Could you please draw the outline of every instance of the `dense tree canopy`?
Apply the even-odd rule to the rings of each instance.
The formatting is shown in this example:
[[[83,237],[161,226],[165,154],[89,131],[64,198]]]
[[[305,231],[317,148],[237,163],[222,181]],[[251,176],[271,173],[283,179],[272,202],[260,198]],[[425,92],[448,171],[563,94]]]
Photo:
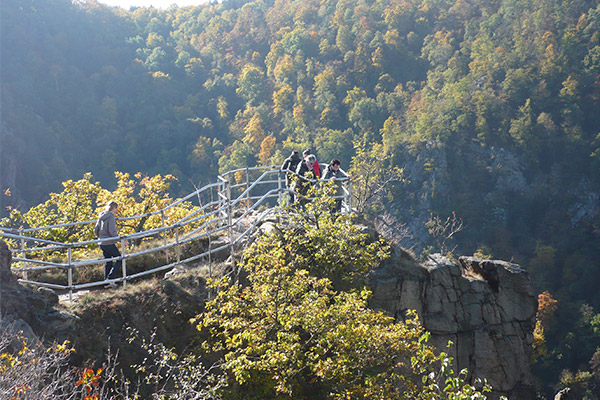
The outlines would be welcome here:
[[[600,6],[596,0],[491,1],[417,0],[228,0],[190,7],[116,9],[89,0],[13,0],[0,3],[2,112],[0,162],[1,213],[7,204],[24,211],[60,189],[60,182],[76,179],[89,171],[109,188],[115,170],[178,176],[180,188],[172,187],[175,196],[197,182],[210,182],[219,171],[256,164],[279,164],[290,151],[311,147],[323,162],[338,156],[346,168],[353,156],[367,154],[381,160],[384,171],[402,170],[404,174],[376,198],[379,205],[365,208],[407,227],[417,253],[433,244],[424,223],[456,213],[467,227],[456,237],[457,251],[513,259],[528,268],[540,293],[547,289],[559,299],[558,318],[580,312],[582,305],[600,311],[598,263],[600,256],[600,47]],[[573,325],[557,324],[545,337],[565,346]],[[559,352],[551,356],[559,366],[566,358]],[[354,170],[365,160],[355,157]]]

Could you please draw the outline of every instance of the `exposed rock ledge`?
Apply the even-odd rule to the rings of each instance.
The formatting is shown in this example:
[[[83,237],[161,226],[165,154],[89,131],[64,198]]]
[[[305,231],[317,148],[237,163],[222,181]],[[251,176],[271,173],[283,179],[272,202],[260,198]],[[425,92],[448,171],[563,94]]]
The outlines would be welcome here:
[[[374,306],[387,310],[400,319],[410,309],[416,310],[425,328],[432,333],[432,344],[442,351],[450,339],[454,344],[449,354],[454,357],[456,371],[466,368],[476,377],[485,377],[494,388],[493,399],[505,394],[512,400],[524,400],[535,399],[534,382],[530,367],[531,348],[537,308],[537,301],[527,272],[515,264],[502,261],[484,260],[472,257],[460,257],[458,264],[438,254],[432,256],[422,266],[415,263],[408,254],[402,251],[400,256],[395,256],[375,272],[372,282]]]

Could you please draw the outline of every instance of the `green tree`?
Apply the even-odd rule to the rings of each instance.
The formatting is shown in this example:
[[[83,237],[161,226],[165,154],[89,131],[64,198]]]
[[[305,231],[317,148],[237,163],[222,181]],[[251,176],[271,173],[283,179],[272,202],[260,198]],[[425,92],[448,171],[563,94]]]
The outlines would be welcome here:
[[[9,218],[3,221],[5,226],[32,228],[75,223],[92,219],[100,201],[100,197],[107,196],[108,192],[100,186],[98,182],[92,182],[93,177],[91,173],[87,173],[78,181],[69,180],[62,183],[63,191],[59,193],[50,193],[48,200],[34,207],[23,213],[17,210],[13,210]],[[38,232],[36,236],[42,239],[64,242],[75,242],[93,239],[92,226],[73,225],[66,227],[59,227]]]
[[[240,268],[248,282],[242,284],[227,277],[212,283],[217,296],[208,303],[206,312],[195,319],[198,329],[210,336],[204,345],[207,350],[222,355],[222,367],[228,373],[229,387],[224,398],[331,399],[400,399],[485,398],[464,381],[465,372],[456,377],[449,367],[450,360],[443,354],[437,357],[427,342],[427,336],[413,314],[404,322],[398,322],[381,312],[368,308],[369,291],[361,287],[356,277],[363,276],[387,253],[383,243],[368,241],[366,235],[358,233],[359,228],[351,224],[349,217],[332,215],[328,210],[326,196],[307,205],[307,212],[292,218],[290,226],[278,226],[274,234],[261,236],[245,253]],[[352,283],[350,291],[339,291],[331,278]],[[443,367],[438,371],[434,370],[439,362]]]
[[[354,141],[355,155],[352,160],[351,167],[348,171],[351,177],[353,201],[353,206],[360,212],[371,211],[381,206],[381,201],[386,189],[391,183],[403,180],[401,168],[389,165],[391,154],[385,155],[382,144],[375,143],[368,145],[362,141]]]
[[[238,80],[238,87],[236,91],[240,96],[249,102],[257,104],[262,99],[267,88],[263,71],[259,68],[251,64],[247,64],[242,70]]]
[[[114,200],[119,204],[119,217],[143,216],[141,218],[119,222],[123,235],[164,226],[161,214],[146,215],[163,209],[174,201],[169,192],[171,182],[177,180],[172,175],[159,175],[149,177],[137,172],[132,179],[130,174],[117,171],[115,175],[118,187],[112,192],[101,187],[98,182],[92,182],[93,176],[87,172],[81,180],[63,182],[64,190],[60,193],[50,193],[50,199],[43,203],[33,207],[25,213],[14,210],[9,218],[3,220],[3,226],[31,228],[95,221],[99,212],[109,201]],[[59,227],[37,231],[34,236],[44,239],[68,243],[91,240],[95,239],[93,232],[93,224],[77,224],[69,226]],[[195,209],[191,204],[185,202],[164,212],[164,224],[169,225],[179,220]]]

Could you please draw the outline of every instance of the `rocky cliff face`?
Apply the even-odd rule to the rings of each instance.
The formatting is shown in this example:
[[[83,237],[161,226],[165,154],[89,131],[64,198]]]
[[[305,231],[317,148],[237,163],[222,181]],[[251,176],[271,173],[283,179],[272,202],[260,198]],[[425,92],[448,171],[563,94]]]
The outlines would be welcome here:
[[[410,308],[416,310],[425,328],[432,333],[432,344],[444,351],[449,340],[455,344],[448,352],[454,357],[456,370],[467,368],[474,377],[485,377],[494,389],[493,399],[505,394],[512,400],[523,400],[536,399],[530,364],[531,347],[537,309],[537,302],[527,273],[517,265],[501,261],[484,260],[471,257],[461,257],[457,263],[439,255],[432,256],[425,264],[417,265],[406,252],[401,252],[376,271],[372,280],[374,293],[373,302],[374,306],[385,309],[401,319]]]
[[[43,333],[48,324],[47,318],[54,318],[61,314],[54,309],[58,302],[58,297],[51,291],[41,289],[37,291],[24,287],[17,282],[17,278],[10,270],[12,255],[5,242],[0,241],[0,322],[9,326],[16,332],[22,332],[23,336],[28,338],[33,343],[38,342],[38,336],[42,336]]]

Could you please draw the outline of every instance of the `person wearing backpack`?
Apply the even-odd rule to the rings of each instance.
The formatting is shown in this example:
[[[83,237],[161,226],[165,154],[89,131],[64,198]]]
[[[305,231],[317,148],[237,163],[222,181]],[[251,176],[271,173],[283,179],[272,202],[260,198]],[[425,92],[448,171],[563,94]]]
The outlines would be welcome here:
[[[308,194],[308,191],[312,184],[312,180],[315,179],[314,168],[314,164],[317,158],[311,154],[305,158],[305,160],[298,164],[296,172],[298,176],[293,186],[295,191],[299,194],[301,198],[300,203],[302,206],[309,201],[304,197]]]
[[[292,172],[286,172],[286,185],[288,189],[291,189],[292,180],[294,175],[293,172],[295,172],[299,163],[300,163],[301,159],[297,150],[294,150],[289,157],[285,159],[281,167],[281,170],[287,170]],[[289,191],[290,200],[290,204],[293,204],[295,200],[294,194],[292,190]]]
[[[95,225],[94,230],[95,235],[100,239],[100,247],[103,253],[104,258],[120,257],[121,255],[116,245],[119,234],[116,225],[116,214],[118,211],[118,204],[114,201],[110,201],[105,208],[100,214]],[[122,260],[108,261],[105,263],[104,274],[105,280],[115,279],[117,272],[122,266]],[[110,283],[105,286],[108,288],[115,288],[117,285],[111,281]]]

